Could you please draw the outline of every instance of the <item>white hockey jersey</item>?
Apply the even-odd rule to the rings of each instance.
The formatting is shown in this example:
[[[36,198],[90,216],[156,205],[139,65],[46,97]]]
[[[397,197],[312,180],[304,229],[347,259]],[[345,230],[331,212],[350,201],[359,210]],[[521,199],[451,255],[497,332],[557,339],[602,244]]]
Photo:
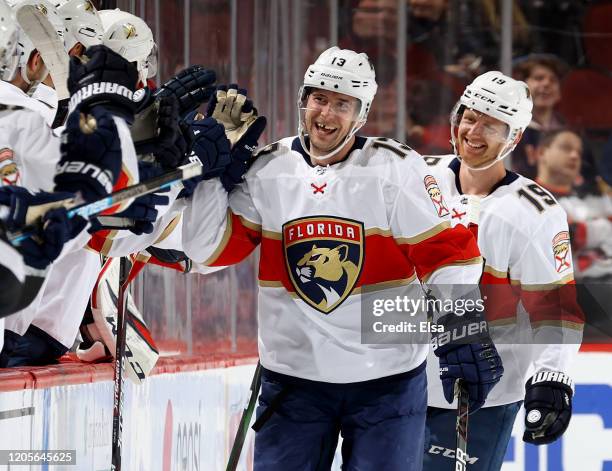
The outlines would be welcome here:
[[[612,200],[609,195],[589,195],[582,197],[570,192],[557,191],[553,188],[547,188],[555,197],[561,206],[566,210],[572,234],[572,244],[574,259],[574,268],[577,280],[585,278],[600,278],[612,276]]]
[[[44,117],[46,122],[49,127],[52,127],[58,108],[58,95],[54,88],[48,86],[43,83],[39,83],[36,87],[31,95],[31,97],[37,100],[46,106]]]
[[[16,86],[4,81],[0,81],[0,175],[2,175],[2,185],[11,185],[18,184],[32,191],[40,190],[49,191],[53,190],[53,177],[55,173],[55,167],[60,157],[59,136],[54,134],[45,117],[48,113],[48,106],[29,96]]]
[[[524,399],[524,381],[534,373],[542,370],[567,371],[569,363],[577,352],[580,344],[584,319],[575,299],[573,267],[566,213],[552,196],[533,181],[512,172],[507,172],[505,178],[496,185],[489,195],[480,199],[479,203],[471,204],[470,196],[462,194],[459,177],[460,161],[453,155],[443,156],[426,156],[425,161],[439,183],[450,210],[452,224],[467,226],[477,234],[478,245],[485,262],[481,286],[493,340],[503,361],[504,374],[500,382],[489,394],[485,407],[511,403]],[[444,398],[435,356],[431,353],[428,362],[428,390],[430,407],[453,408]]]
[[[243,182],[228,196],[218,180],[205,181],[199,185],[183,213],[183,247],[189,257],[210,266],[224,266],[240,262],[260,244],[258,309],[260,361],[264,367],[280,373],[307,379],[335,383],[348,383],[374,379],[412,370],[424,362],[429,348],[429,342],[399,344],[366,344],[361,341],[362,312],[362,295],[374,292],[379,299],[393,299],[413,291],[419,279],[435,283],[476,283],[481,273],[481,258],[472,235],[464,228],[451,229],[449,217],[437,186],[420,155],[406,146],[385,138],[357,138],[354,147],[344,161],[325,167],[311,165],[297,138],[290,136],[261,150]]]

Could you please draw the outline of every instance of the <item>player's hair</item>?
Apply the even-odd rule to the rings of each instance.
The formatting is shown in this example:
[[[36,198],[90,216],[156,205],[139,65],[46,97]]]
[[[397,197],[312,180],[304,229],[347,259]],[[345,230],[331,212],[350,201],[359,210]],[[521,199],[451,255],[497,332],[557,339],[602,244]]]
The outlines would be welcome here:
[[[539,66],[547,68],[553,72],[560,82],[568,72],[568,66],[558,57],[552,54],[530,54],[516,61],[513,70],[513,77],[518,80],[525,81],[530,77],[534,69]]]

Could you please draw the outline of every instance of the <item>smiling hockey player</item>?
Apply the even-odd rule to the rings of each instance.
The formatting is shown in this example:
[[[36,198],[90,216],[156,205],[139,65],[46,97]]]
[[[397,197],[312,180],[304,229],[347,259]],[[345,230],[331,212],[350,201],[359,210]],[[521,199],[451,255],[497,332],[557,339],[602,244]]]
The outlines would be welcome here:
[[[514,149],[531,119],[532,101],[526,84],[492,70],[478,77],[466,89],[451,114],[452,140],[456,155],[425,157],[446,196],[454,226],[469,227],[477,236],[478,244],[486,263],[482,279],[483,291],[488,297],[486,311],[493,337],[503,361],[505,372],[500,383],[488,398],[483,408],[471,415],[468,430],[468,469],[475,471],[495,471],[501,467],[516,415],[523,400],[526,411],[524,441],[536,444],[550,443],[558,438],[567,428],[571,415],[572,382],[565,372],[581,341],[582,316],[575,300],[567,218],[563,209],[547,191],[532,181],[505,169],[502,159]],[[428,367],[429,401],[424,469],[432,471],[455,470],[453,457],[446,450],[455,450],[455,430],[456,410],[444,400],[435,364]]]
[[[404,145],[385,138],[367,138],[355,135],[365,122],[377,89],[373,67],[366,55],[334,47],[325,51],[307,71],[298,96],[299,136],[285,138],[261,150],[241,184],[228,195],[219,179],[201,182],[184,210],[183,245],[188,257],[213,267],[238,263],[261,245],[259,276],[259,352],[262,369],[262,388],[256,422],[255,470],[329,469],[339,436],[342,432],[344,469],[420,470],[426,403],[424,363],[429,348],[427,342],[372,346],[361,342],[361,292],[374,291],[381,297],[403,295],[420,279],[435,283],[476,283],[481,273],[481,259],[472,235],[463,226],[451,230],[448,215],[432,199],[425,185],[435,186],[421,157]],[[483,400],[502,374],[495,347],[486,345],[461,345],[457,350],[475,352],[469,365],[478,374],[468,380],[474,397]],[[448,360],[447,353],[441,353],[441,363]]]

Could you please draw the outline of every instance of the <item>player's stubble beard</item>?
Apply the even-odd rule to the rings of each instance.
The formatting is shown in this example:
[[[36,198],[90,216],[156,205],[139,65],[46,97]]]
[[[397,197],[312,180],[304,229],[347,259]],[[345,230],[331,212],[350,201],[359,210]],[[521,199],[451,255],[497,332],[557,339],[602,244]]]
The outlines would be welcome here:
[[[311,116],[307,114],[305,118],[306,129],[308,133],[309,137],[310,152],[316,156],[326,155],[340,146],[346,137],[351,127],[352,123],[344,123],[342,119],[320,119],[318,114]],[[315,128],[315,124],[317,120],[327,126],[332,126],[336,128],[333,134],[333,139],[325,139],[318,134]],[[346,145],[353,145],[351,139]],[[344,152],[339,151],[340,155]],[[330,160],[334,158],[331,156]]]

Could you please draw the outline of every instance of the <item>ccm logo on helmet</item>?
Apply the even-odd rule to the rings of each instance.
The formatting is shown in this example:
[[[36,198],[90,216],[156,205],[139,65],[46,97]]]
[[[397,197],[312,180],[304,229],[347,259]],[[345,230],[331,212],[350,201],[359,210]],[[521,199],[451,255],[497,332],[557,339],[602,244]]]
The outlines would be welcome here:
[[[488,97],[480,94],[481,93],[474,93],[474,97],[482,100],[492,104],[495,103],[495,100]]]

